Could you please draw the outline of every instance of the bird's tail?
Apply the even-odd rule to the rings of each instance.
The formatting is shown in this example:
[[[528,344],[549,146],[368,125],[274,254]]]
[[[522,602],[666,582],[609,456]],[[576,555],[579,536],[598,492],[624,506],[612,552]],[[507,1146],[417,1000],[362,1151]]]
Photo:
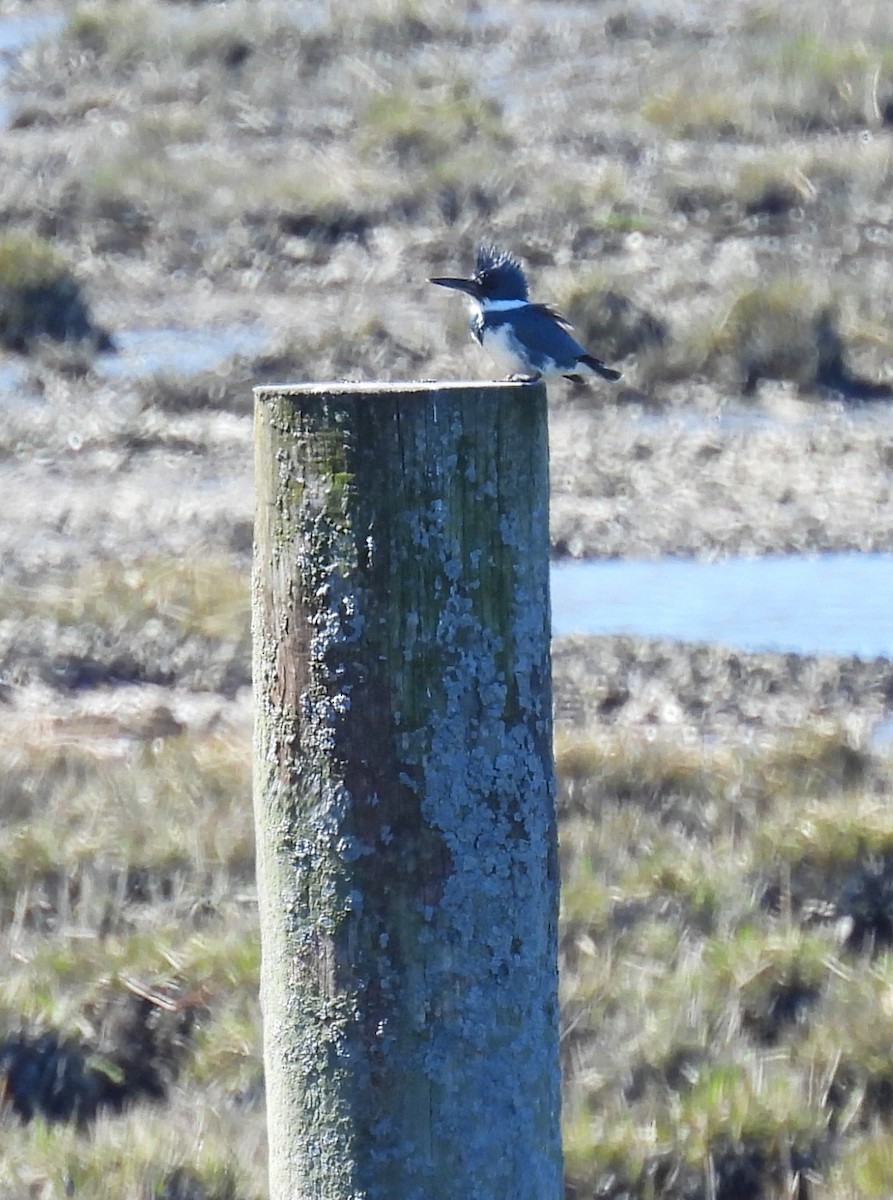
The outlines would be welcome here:
[[[579,365],[587,366],[589,369],[607,380],[616,381],[622,379],[622,373],[608,366],[604,362],[589,354],[584,354],[577,360]]]

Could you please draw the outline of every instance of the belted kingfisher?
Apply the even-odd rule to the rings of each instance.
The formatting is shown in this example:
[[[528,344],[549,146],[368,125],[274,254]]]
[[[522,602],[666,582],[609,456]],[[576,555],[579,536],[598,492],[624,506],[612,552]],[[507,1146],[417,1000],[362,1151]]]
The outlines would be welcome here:
[[[526,277],[520,263],[509,254],[491,245],[482,245],[479,249],[474,273],[469,279],[446,277],[430,278],[429,283],[461,291],[469,297],[472,316],[470,326],[471,334],[487,351],[500,367],[507,370],[509,380],[531,382],[544,377],[562,376],[580,382],[585,374],[595,374],[613,382],[622,378],[621,374],[592,355],[571,335],[569,322],[548,306],[530,302]]]

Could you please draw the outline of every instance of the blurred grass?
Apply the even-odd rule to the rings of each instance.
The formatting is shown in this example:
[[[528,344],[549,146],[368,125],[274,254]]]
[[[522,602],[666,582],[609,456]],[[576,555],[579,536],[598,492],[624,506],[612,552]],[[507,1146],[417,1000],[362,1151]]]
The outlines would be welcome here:
[[[118,1196],[127,1200],[166,1200],[187,1195],[195,1200],[248,1200],[263,1195],[264,1161],[262,1135],[246,1130],[244,1116],[216,1113],[212,1122],[204,1112],[197,1114],[184,1095],[168,1113],[142,1108],[119,1118],[101,1118],[89,1138],[71,1127],[42,1125],[4,1130],[4,1152],[0,1166],[0,1195],[11,1198],[24,1195]],[[240,1171],[233,1163],[233,1147],[240,1148],[249,1167]],[[180,1130],[179,1136],[172,1131],[172,1121]]]
[[[40,616],[51,618],[63,625],[86,624],[107,625],[124,621],[129,629],[141,629],[153,619],[170,623],[180,634],[235,641],[242,633],[248,620],[248,596],[246,579],[229,561],[208,559],[193,563],[158,558],[145,560],[128,567],[118,563],[96,564],[82,570],[66,585],[42,588],[34,610]],[[15,611],[15,597],[6,597],[5,609],[11,613]]]
[[[874,856],[887,853],[884,791],[890,768],[857,755],[837,736],[790,735],[771,747],[680,746],[600,738],[595,731],[559,742],[562,884],[561,948],[567,1168],[573,1194],[651,1196],[738,1195],[733,1180],[752,1179],[753,1195],[786,1195],[802,1170],[821,1180],[837,1160],[842,1113],[849,1113],[845,1142],[864,1136],[887,1110],[886,1020],[872,1022],[867,1012],[888,1004],[889,940],[864,938],[858,946],[846,935],[854,899]],[[777,899],[780,878],[799,891],[798,904]],[[884,892],[873,914],[882,923],[893,893]],[[797,882],[802,863],[809,863],[809,881]]]
[[[766,232],[786,237],[759,247],[776,277],[797,274],[814,310],[829,289],[820,255],[804,266],[797,244],[814,236],[804,213],[827,229],[845,259],[843,230],[869,223],[890,182],[890,156],[884,144],[831,143],[831,136],[862,126],[881,132],[893,110],[893,46],[871,6],[838,38],[827,9],[781,11],[748,3],[710,33],[711,55],[693,52],[704,32],[677,16],[607,13],[608,50],[638,36],[653,45],[662,65],[652,71],[641,65],[610,85],[614,117],[601,134],[570,135],[541,82],[539,44],[561,36],[561,21],[541,29],[532,10],[516,13],[517,44],[505,45],[503,12],[436,0],[367,0],[358,7],[334,2],[310,14],[283,3],[163,4],[155,0],[92,0],[68,5],[64,27],[15,67],[16,129],[66,130],[78,144],[44,171],[45,192],[38,212],[28,190],[36,168],[25,147],[0,184],[0,204],[40,232],[50,231],[91,254],[151,259],[160,270],[197,272],[222,282],[238,274],[249,289],[290,287],[296,264],[325,269],[334,249],[358,244],[374,258],[383,232],[398,230],[426,255],[442,256],[444,230],[494,232],[521,249],[549,245],[547,260],[571,252],[585,263],[674,239],[683,217],[688,237],[705,225],[724,241]],[[658,297],[637,262],[630,299],[661,324],[663,340],[634,350],[642,366],[631,378],[651,394],[701,376],[732,393],[764,379],[796,382],[804,391],[847,383],[847,377],[815,375],[812,351],[789,321],[783,327],[798,343],[792,355],[760,350],[755,372],[722,370],[711,322],[687,312],[686,294],[697,299],[698,281],[661,246]],[[881,284],[860,271],[848,271],[845,306],[870,311]],[[742,286],[721,274],[711,289],[710,314],[730,311]],[[673,147],[664,171],[649,172],[655,132]],[[875,371],[881,363],[875,339],[862,338],[863,355]],[[578,29],[581,51],[589,52],[582,4]],[[559,95],[563,84],[557,49],[552,66]],[[526,69],[511,72],[505,55]]]
[[[711,1176],[721,1197],[744,1172],[765,1195],[785,1194],[800,1170],[828,1179],[888,1178],[875,1139],[875,1122],[893,1109],[893,1076],[887,1052],[893,991],[893,956],[886,943],[849,947],[839,927],[846,903],[839,880],[887,848],[889,819],[878,796],[893,780],[887,764],[855,754],[841,737],[792,734],[765,746],[659,746],[630,737],[625,745],[593,729],[562,737],[558,751],[562,878],[561,979],[567,1173],[573,1194],[597,1196],[621,1186],[637,1197],[708,1195]],[[164,1104],[101,1117],[90,1140],[61,1126],[10,1124],[5,1178],[76,1179],[78,1196],[106,1195],[111,1183],[140,1198],[173,1170],[192,1171],[208,1195],[255,1196],[263,1138],[257,936],[253,902],[247,730],[238,737],[186,732],[104,757],[83,744],[62,749],[0,741],[3,931],[10,963],[0,986],[3,1025],[95,1038],[97,1012],[124,986],[202,997],[195,1025]],[[765,900],[779,879],[795,879],[800,861],[809,861],[811,895],[825,893],[825,909]],[[222,1119],[222,1135],[208,1140],[197,1131]],[[188,1095],[189,1116],[175,1119]]]
[[[250,880],[253,861],[249,771],[243,749],[236,755],[223,736],[192,738],[182,734],[136,745],[123,763],[97,763],[89,747],[36,745],[23,752],[7,746],[5,779],[0,787],[4,834],[0,859],[0,901],[8,912],[16,909],[23,892],[45,886],[64,896],[72,919],[77,920],[81,904],[88,906],[87,924],[110,920],[107,891],[148,892],[151,886],[139,882],[141,875],[164,889],[211,887],[219,874]],[[178,821],[157,819],[173,803],[178,808]]]
[[[159,556],[141,558],[130,563],[100,560],[65,575],[60,571],[44,581],[0,585],[0,602],[8,619],[0,634],[0,659],[7,674],[21,683],[41,678],[57,686],[74,688],[106,681],[181,684],[201,690],[215,689],[232,693],[250,682],[250,645],[248,579],[244,564],[222,554],[198,562]]]
[[[488,143],[492,151],[509,148],[509,141],[501,120],[500,108],[494,100],[484,98],[468,80],[453,79],[446,88],[433,89],[415,86],[405,91],[386,92],[372,97],[363,119],[363,138],[370,147],[381,146],[393,152],[401,162],[433,166],[464,143],[475,142],[479,153],[486,153]]]
[[[86,299],[74,274],[56,248],[46,239],[22,229],[8,229],[0,238],[0,344],[4,349],[27,353],[41,340],[92,343],[94,349],[110,350],[112,343],[107,334],[93,323]]]
[[[754,4],[731,14],[732,30],[655,13],[587,7],[573,35],[600,92],[580,91],[566,21],[517,5],[509,28],[487,11],[437,0],[335,0],[302,26],[290,4],[192,4],[68,3],[66,26],[13,69],[15,96],[0,203],[38,275],[68,261],[105,286],[107,307],[129,319],[128,288],[149,310],[187,277],[201,282],[197,313],[220,291],[287,306],[296,330],[260,372],[325,376],[426,372],[440,335],[396,302],[443,262],[466,261],[483,234],[507,241],[549,280],[565,270],[558,298],[599,352],[633,357],[648,386],[702,378],[745,391],[766,377],[813,387],[838,334],[837,309],[859,315],[839,327],[886,353],[888,200],[891,49],[877,5],[846,10],[855,28],[835,38],[838,9]],[[891,770],[836,731],[782,731],[768,741],[669,744],[596,726],[560,740],[562,1038],[568,1195],[656,1200],[893,1195],[891,1029],[893,1006],[893,827],[888,816]],[[165,1102],[101,1117],[89,1134],[4,1113],[0,1200],[22,1195],[227,1200],[264,1194],[264,1144],[247,730],[190,726],[161,705],[145,719],[118,715],[0,728],[0,932],[6,953],[0,995],[3,1033],[23,1027],[97,1041],[102,1007],[134,986],[202,998]],[[148,553],[39,576],[32,585],[0,583],[4,673],[14,682],[44,681],[67,697],[122,678],[233,692],[249,683],[245,563],[221,548],[194,561]],[[254,368],[237,362],[228,375],[148,378],[135,389],[159,420],[149,434],[103,431],[108,445],[138,455],[169,437],[171,414],[220,409],[245,415]],[[4,436],[4,455],[34,446],[37,405]]]
[[[253,839],[247,738],[210,733],[172,736],[110,755],[84,741],[63,748],[5,741],[0,746],[0,904],[2,936],[9,965],[0,984],[1,1031],[55,1032],[100,1047],[107,1018],[134,988],[163,996],[201,997],[194,1030],[170,1064],[175,1079],[163,1104],[142,1102],[122,1116],[100,1115],[89,1138],[66,1126],[6,1119],[0,1195],[42,1178],[55,1190],[85,1196],[184,1195],[170,1179],[196,1197],[260,1196],[265,1168],[258,985],[259,947],[253,891]]]

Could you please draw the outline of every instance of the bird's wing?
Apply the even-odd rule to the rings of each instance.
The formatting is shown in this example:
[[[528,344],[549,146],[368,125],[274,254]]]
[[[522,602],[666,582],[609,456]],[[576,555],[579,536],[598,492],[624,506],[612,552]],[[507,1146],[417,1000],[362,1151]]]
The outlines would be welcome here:
[[[531,304],[530,308],[553,319],[564,329],[570,331],[573,327],[570,321],[562,314],[550,306],[538,303],[536,304]]]

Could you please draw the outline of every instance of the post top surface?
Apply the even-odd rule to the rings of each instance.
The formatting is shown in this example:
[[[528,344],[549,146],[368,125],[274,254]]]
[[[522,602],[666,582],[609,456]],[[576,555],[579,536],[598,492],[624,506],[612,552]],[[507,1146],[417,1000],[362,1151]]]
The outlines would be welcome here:
[[[424,381],[343,381],[296,383],[264,384],[253,389],[255,395],[261,400],[275,396],[347,395],[353,394],[372,395],[379,393],[383,395],[406,394],[429,395],[433,392],[466,391],[470,390],[483,391],[520,390],[543,385],[526,382],[492,381],[484,380],[446,381],[428,380]]]

